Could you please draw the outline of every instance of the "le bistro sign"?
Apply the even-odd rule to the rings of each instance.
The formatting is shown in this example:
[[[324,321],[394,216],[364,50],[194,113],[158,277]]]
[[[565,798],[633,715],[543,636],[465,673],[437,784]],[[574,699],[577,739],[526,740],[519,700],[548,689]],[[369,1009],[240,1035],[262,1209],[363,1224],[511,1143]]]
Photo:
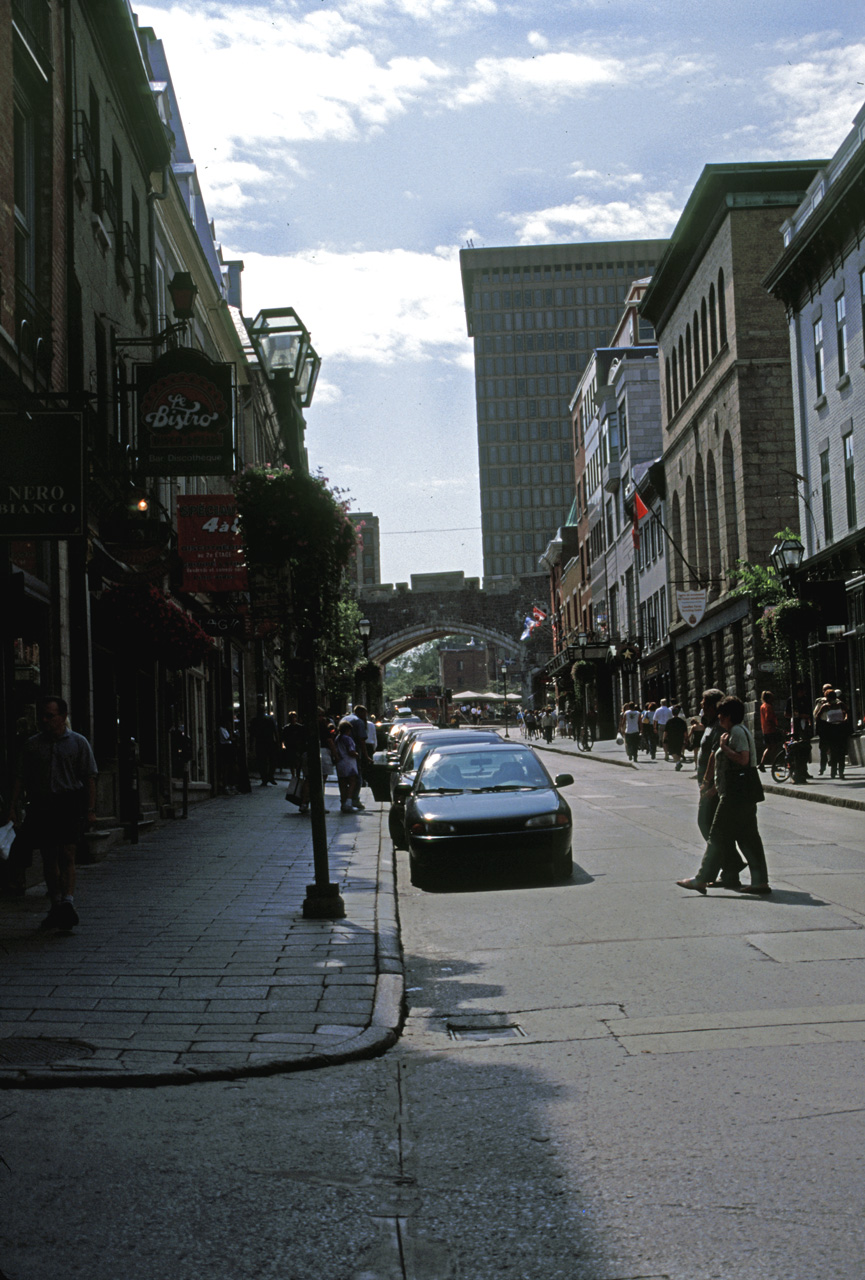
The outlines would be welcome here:
[[[200,351],[182,348],[164,353],[155,363],[138,365],[136,371],[136,390],[139,470],[143,475],[166,476],[197,475],[228,475],[234,471],[233,406],[233,365],[214,362]]]

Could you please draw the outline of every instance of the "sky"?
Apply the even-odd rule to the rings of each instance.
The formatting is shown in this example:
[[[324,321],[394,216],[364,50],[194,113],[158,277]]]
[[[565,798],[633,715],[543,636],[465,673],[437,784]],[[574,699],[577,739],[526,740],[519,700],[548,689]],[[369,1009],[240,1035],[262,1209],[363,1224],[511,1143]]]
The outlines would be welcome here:
[[[865,11],[852,0],[718,0],[524,0],[521,4],[490,0],[279,0],[263,5],[223,0],[135,5],[140,20],[163,40],[199,180],[226,257],[243,259],[243,312],[293,305],[310,330],[323,367],[306,425],[310,465],[351,494],[352,507],[380,516],[382,582],[410,581],[411,574],[462,569],[469,576],[482,576],[472,345],[466,333],[458,255],[460,248],[668,236],[705,163],[831,157],[865,97]]]

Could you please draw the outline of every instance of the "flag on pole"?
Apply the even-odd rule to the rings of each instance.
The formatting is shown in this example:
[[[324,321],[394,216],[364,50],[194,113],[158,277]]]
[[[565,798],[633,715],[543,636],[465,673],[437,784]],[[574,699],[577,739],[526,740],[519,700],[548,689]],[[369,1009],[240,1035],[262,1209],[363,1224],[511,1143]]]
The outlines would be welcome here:
[[[546,610],[536,604],[531,612],[536,625],[541,625],[545,620],[547,615]]]
[[[634,498],[634,508],[636,520],[640,520],[650,514],[648,509],[640,497],[639,493],[635,491]]]

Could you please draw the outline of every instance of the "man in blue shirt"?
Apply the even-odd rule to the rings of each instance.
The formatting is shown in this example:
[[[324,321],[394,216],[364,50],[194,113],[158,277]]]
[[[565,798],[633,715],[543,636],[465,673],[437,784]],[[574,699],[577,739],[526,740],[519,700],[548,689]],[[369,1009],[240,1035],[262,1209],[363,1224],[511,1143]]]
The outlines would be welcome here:
[[[74,904],[76,846],[85,830],[95,822],[96,785],[97,767],[89,741],[68,728],[68,706],[63,698],[52,696],[43,700],[40,707],[42,731],[27,740],[22,751],[13,788],[9,817],[18,825],[21,820],[20,799],[24,792],[28,807],[26,834],[31,847],[40,847],[46,883],[52,903],[49,913],[39,926],[43,930],[72,928],[80,922]]]

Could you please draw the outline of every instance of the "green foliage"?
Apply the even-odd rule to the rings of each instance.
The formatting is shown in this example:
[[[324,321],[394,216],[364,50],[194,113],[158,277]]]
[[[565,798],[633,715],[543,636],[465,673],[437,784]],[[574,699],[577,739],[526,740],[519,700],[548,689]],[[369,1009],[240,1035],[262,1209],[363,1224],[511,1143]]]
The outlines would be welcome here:
[[[323,674],[326,687],[330,695],[349,694],[353,689],[355,669],[363,656],[363,648],[358,627],[362,614],[353,596],[332,601],[322,629],[315,639],[316,657]]]
[[[748,596],[758,610],[777,605],[787,598],[787,594],[784,584],[778,577],[773,565],[756,565],[740,558],[731,574],[731,579],[734,584],[730,593],[735,596]],[[799,535],[788,527],[775,533],[774,539],[776,543],[785,539],[796,539]]]
[[[233,486],[238,505],[241,534],[249,566],[284,566],[288,571],[291,584],[293,623],[299,634],[322,638],[325,627],[334,624],[333,609],[342,592],[342,576],[357,546],[357,534],[347,514],[348,506],[341,491],[330,488],[323,475],[310,476],[286,466],[274,467],[268,465],[249,467],[234,479]]]
[[[440,668],[438,642],[428,642],[405,653],[387,665],[384,682],[385,697],[391,700],[398,696],[409,696],[412,688],[419,685],[438,684],[440,680]]]

